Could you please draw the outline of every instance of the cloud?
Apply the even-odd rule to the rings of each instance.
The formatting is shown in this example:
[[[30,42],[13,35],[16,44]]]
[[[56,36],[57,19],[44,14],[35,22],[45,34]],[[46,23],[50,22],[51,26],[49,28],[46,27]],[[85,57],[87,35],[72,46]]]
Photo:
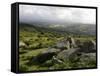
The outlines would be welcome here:
[[[90,9],[86,8],[88,9],[84,8],[73,8],[72,10],[73,18],[75,21],[79,21],[83,23],[95,23],[96,21],[95,22],[96,18],[96,10],[94,9]]]
[[[63,7],[55,7],[45,6],[29,5],[19,5],[19,14],[20,22],[33,23],[35,22],[42,23],[40,22],[45,23],[58,24],[73,23],[84,23],[95,24],[96,20],[95,22],[96,18],[96,10],[94,9],[83,8],[79,8]]]

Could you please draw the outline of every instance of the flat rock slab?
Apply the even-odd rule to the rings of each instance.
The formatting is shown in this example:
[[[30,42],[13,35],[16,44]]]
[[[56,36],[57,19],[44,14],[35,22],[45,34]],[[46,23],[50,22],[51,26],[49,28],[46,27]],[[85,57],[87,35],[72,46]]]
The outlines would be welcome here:
[[[60,49],[50,48],[49,49],[41,53],[34,58],[35,61],[41,63],[42,63],[46,61],[52,59],[53,56],[57,54],[58,51],[59,53]]]
[[[79,52],[79,48],[71,48],[73,49],[64,50],[57,55],[57,58],[64,60],[69,59],[70,56],[74,56],[73,55],[78,53]]]
[[[48,53],[55,53],[60,52],[60,49],[52,48],[48,48],[48,49],[42,52],[41,54]]]

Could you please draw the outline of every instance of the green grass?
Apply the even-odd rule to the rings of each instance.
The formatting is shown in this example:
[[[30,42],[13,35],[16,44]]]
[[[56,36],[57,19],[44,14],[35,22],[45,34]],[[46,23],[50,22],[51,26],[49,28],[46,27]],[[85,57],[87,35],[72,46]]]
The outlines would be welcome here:
[[[75,68],[90,67],[95,67],[96,64],[95,61],[88,61],[88,59],[85,63],[83,60],[83,62],[79,60],[75,61],[73,58],[72,61],[68,61],[63,64],[55,64],[51,61],[53,60],[49,60],[42,64],[36,64],[36,62],[30,62],[30,59],[31,61],[33,57],[38,55],[42,52],[47,50],[49,48],[47,47],[52,47],[56,42],[65,38],[69,35],[67,34],[60,34],[56,32],[49,31],[45,29],[46,30],[42,29],[44,30],[39,29],[37,30],[33,28],[29,29],[31,28],[23,28],[23,26],[20,30],[19,35],[20,36],[19,39],[21,40],[18,40],[23,42],[28,46],[26,47],[21,47],[19,51],[19,70],[22,71],[33,71],[44,70],[63,69],[68,69]],[[82,42],[87,41],[91,39],[95,40],[95,37],[91,36],[85,36],[81,35],[83,36],[79,35],[81,36],[71,35],[73,36],[75,40],[80,40]]]
[[[36,56],[42,52],[47,50],[47,48],[41,48],[43,49],[30,50],[27,51],[29,52],[22,54],[20,54],[19,57],[20,57],[19,60],[20,66],[21,68],[19,69],[23,69],[25,66],[25,68],[28,67],[26,68],[28,69],[24,69],[28,71],[29,69],[29,71],[38,69],[36,70],[38,70],[39,66],[37,65],[28,66],[27,64],[30,60],[31,58],[32,60],[33,56]],[[21,70],[23,71],[25,71],[23,70]],[[34,65],[34,62],[33,63]]]

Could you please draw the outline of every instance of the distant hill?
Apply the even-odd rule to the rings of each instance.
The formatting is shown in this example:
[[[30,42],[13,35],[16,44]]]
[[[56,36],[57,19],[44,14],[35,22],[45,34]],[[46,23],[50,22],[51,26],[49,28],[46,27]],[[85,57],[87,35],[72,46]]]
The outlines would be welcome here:
[[[96,29],[95,25],[76,25],[74,26],[70,26],[66,27],[66,29],[63,29],[73,33],[79,34],[92,35],[96,35]]]
[[[67,26],[65,25],[38,25],[36,24],[32,25],[23,23],[20,23],[20,28],[22,28],[23,29],[24,27],[24,30],[34,31],[38,30],[36,31],[44,31],[42,30],[47,31],[49,31],[63,33],[68,33],[73,34],[86,35],[96,35],[96,26],[92,24],[68,24]]]
[[[57,25],[52,25],[48,27],[50,28],[60,30],[72,33],[77,34],[91,35],[96,35],[96,26],[93,24],[71,24],[66,26],[62,25],[63,26]]]

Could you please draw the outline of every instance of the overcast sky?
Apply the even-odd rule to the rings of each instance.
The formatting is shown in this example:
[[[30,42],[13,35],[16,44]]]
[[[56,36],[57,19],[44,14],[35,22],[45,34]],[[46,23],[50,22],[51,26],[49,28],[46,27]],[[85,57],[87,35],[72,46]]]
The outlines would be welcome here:
[[[42,23],[55,24],[59,24],[74,23],[78,23],[91,24],[95,24],[96,20],[95,22],[96,18],[96,11],[95,9],[81,8],[64,7],[58,7],[44,6],[28,5],[19,5],[19,16],[20,22],[29,23],[33,23],[31,24],[38,23]]]

